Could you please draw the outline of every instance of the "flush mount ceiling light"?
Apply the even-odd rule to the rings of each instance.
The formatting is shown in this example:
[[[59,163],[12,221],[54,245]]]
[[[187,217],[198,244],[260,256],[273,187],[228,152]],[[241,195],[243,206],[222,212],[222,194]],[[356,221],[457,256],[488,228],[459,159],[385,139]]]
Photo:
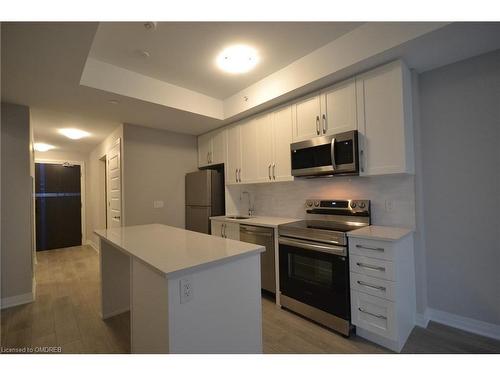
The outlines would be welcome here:
[[[66,128],[62,129],[59,129],[59,133],[71,139],[75,140],[90,136],[90,133],[87,132],[79,129],[73,128]]]
[[[34,146],[34,150],[40,152],[45,152],[55,148],[55,146],[49,144],[43,143],[35,143]]]
[[[216,62],[217,66],[222,70],[229,73],[238,74],[247,72],[253,69],[259,63],[259,57],[257,51],[253,48],[249,46],[241,44],[226,47],[217,57]]]

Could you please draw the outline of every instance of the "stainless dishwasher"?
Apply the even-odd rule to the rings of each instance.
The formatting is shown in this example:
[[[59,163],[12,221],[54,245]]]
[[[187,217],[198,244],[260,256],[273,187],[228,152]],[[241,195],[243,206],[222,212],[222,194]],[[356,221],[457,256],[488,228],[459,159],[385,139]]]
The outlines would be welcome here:
[[[240,241],[261,245],[266,248],[265,252],[261,253],[261,288],[269,292],[276,293],[275,251],[274,234],[274,228],[261,227],[249,225],[244,225],[240,224]]]

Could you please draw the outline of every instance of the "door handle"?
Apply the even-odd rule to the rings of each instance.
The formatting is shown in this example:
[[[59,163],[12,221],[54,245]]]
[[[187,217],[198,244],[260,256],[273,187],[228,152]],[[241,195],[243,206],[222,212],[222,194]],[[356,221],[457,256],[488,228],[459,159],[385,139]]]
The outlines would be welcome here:
[[[224,223],[222,224],[223,232],[222,236],[225,238],[227,238],[226,235],[226,224]]]
[[[235,172],[235,181],[238,182],[238,170],[236,167]]]
[[[335,151],[335,147],[336,139],[334,138],[332,138],[331,143],[331,153],[332,167],[334,171],[336,168]]]
[[[357,283],[360,285],[365,286],[370,288],[375,289],[382,291],[386,291],[386,288],[382,286],[375,285],[358,280]]]
[[[113,216],[114,219],[120,219],[120,216]]]
[[[320,122],[319,116],[316,116],[316,131],[318,136],[320,133],[320,127],[319,120]]]
[[[238,171],[238,182],[241,182],[241,168],[239,168]]]
[[[371,247],[358,244],[357,243],[356,248],[358,248],[363,249],[376,251],[383,252],[386,250],[383,248],[375,247]]]
[[[273,175],[273,179],[275,180],[276,179],[275,172],[275,168],[276,166],[274,162],[272,167],[273,171],[272,173]]]
[[[220,236],[223,237],[223,229],[224,225],[222,222],[220,230]]]
[[[209,152],[207,152],[207,162],[209,165],[210,161],[209,156]]]
[[[268,167],[268,175],[270,181],[271,179],[271,164],[269,164]]]
[[[327,127],[326,120],[326,115],[324,114],[322,115],[323,125],[323,134],[326,134]]]

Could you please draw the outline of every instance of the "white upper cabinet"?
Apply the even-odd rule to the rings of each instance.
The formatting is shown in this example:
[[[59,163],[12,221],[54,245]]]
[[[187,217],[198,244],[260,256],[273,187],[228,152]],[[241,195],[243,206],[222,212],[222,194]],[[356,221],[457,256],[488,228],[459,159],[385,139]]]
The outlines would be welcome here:
[[[198,166],[203,167],[211,165],[220,164],[224,163],[225,159],[226,147],[226,129],[218,129],[213,131],[199,136],[198,139]]]
[[[257,181],[258,171],[258,159],[257,155],[258,151],[258,146],[257,129],[260,122],[265,121],[265,118],[259,117],[243,123],[240,126],[241,152],[241,168],[239,174],[239,182],[248,183]]]
[[[257,148],[257,178],[258,182],[268,182],[272,181],[272,168],[274,161],[274,150],[272,118],[271,114],[268,114],[257,121],[257,141],[258,139]]]
[[[239,182],[238,174],[241,168],[241,148],[240,125],[238,124],[230,126],[227,130],[227,159],[225,164],[226,184],[235,184]]]
[[[293,180],[291,173],[291,158],[290,145],[292,142],[292,111],[291,106],[286,106],[271,113],[271,119],[273,131],[274,160],[271,169],[271,173],[273,181],[284,181]]]
[[[355,79],[349,79],[326,89],[318,93],[309,96],[294,103],[293,108],[293,140],[298,141],[310,139],[319,136],[329,135],[357,129],[356,92]]]
[[[293,141],[306,140],[320,135],[321,100],[321,97],[318,93],[312,96],[309,96],[294,103],[293,108]]]
[[[357,129],[356,96],[355,79],[351,79],[335,85],[325,90],[322,95],[321,134],[324,135],[331,135]]]
[[[400,61],[396,61],[356,77],[357,106],[360,154],[360,174],[365,176],[404,173],[414,173],[411,89],[411,79],[409,69]]]

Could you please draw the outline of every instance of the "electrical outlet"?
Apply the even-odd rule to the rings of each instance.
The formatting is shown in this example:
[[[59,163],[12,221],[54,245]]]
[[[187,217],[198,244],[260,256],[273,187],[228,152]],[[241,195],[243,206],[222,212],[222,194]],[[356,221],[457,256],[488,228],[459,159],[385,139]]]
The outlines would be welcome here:
[[[180,281],[180,303],[183,304],[189,302],[193,297],[193,281],[191,276],[183,278]]]
[[[389,212],[393,211],[394,207],[394,201],[390,200],[386,200],[385,203],[385,209],[388,213]]]
[[[164,206],[164,201],[160,200],[156,200],[154,201],[153,202],[153,208],[157,209],[159,208],[163,208]]]

